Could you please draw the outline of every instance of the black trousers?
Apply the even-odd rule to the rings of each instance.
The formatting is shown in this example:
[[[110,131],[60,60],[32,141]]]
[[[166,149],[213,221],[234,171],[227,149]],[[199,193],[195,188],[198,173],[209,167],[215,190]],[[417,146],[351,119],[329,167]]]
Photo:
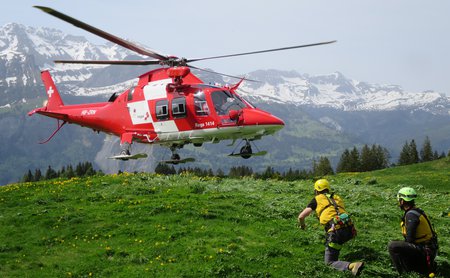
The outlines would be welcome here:
[[[436,251],[432,250],[427,250],[422,246],[410,243],[403,241],[391,241],[388,246],[389,253],[394,266],[400,274],[404,272],[415,272],[423,274],[428,275],[431,270],[434,263],[434,259],[436,255]]]

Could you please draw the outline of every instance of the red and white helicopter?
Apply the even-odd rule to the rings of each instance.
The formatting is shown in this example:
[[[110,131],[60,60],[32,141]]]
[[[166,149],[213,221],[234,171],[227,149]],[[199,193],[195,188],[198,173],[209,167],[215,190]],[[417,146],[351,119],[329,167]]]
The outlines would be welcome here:
[[[253,152],[250,142],[266,135],[273,134],[284,127],[284,122],[272,114],[257,108],[237,94],[236,90],[244,79],[232,86],[215,86],[205,84],[191,72],[190,68],[207,71],[187,63],[205,60],[261,53],[328,44],[333,41],[219,56],[193,59],[189,59],[163,55],[103,31],[48,7],[36,6],[34,7],[60,19],[142,55],[154,58],[150,60],[93,61],[81,60],[59,60],[54,63],[64,63],[118,65],[159,65],[163,67],[148,72],[140,76],[137,86],[118,95],[114,94],[107,102],[73,105],[64,104],[48,70],[40,72],[49,100],[44,106],[27,113],[31,116],[36,113],[59,120],[57,128],[47,140],[40,143],[47,143],[67,122],[90,128],[96,131],[115,135],[120,137],[121,153],[110,158],[124,160],[148,157],[143,153],[131,155],[130,150],[132,142],[158,144],[169,147],[172,153],[170,160],[164,162],[176,164],[195,160],[191,158],[181,159],[177,150],[190,143],[199,146],[206,142],[216,143],[222,140],[232,140],[231,147],[238,139],[242,139],[245,143],[238,153],[231,152],[230,156],[240,156],[246,159],[254,155],[265,155],[266,151]]]

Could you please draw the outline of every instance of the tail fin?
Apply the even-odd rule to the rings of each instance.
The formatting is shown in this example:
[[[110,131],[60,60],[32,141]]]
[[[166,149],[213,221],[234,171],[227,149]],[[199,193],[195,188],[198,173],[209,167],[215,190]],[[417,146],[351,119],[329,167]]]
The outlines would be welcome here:
[[[64,104],[57,89],[51,76],[48,70],[46,70],[41,72],[41,77],[45,87],[47,95],[48,95],[48,101],[46,105],[47,110],[54,110],[59,108],[64,105]]]

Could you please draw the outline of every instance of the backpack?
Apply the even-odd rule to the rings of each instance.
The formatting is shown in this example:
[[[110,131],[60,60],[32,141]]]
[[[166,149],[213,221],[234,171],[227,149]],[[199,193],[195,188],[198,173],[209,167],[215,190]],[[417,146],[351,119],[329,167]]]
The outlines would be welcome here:
[[[334,243],[340,245],[356,237],[357,233],[356,229],[350,217],[347,213],[340,213],[337,205],[331,194],[331,196],[326,196],[331,205],[333,205],[336,211],[337,215],[326,225],[327,235],[327,242]]]

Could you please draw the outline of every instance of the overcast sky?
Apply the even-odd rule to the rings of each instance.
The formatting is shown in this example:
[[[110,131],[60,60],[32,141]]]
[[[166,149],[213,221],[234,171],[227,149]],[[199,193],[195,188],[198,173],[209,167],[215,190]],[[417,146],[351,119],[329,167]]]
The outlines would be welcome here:
[[[115,35],[139,42],[164,54],[171,54],[181,57],[196,58],[335,40],[339,41],[333,44],[309,48],[194,63],[197,67],[211,68],[219,72],[231,74],[241,74],[260,69],[294,70],[313,75],[341,72],[348,78],[372,83],[401,85],[405,90],[416,92],[432,90],[450,95],[450,1],[444,0],[423,1],[415,0],[351,0],[333,1],[311,0],[287,0],[269,1],[246,0],[208,1],[204,0],[178,1],[157,0],[133,1],[114,0],[38,1],[21,0],[17,1],[3,1],[0,11],[0,25],[11,22],[37,27],[48,27],[60,29],[67,33],[84,36],[98,44],[106,42],[82,30],[33,8],[33,5],[48,6]]]

